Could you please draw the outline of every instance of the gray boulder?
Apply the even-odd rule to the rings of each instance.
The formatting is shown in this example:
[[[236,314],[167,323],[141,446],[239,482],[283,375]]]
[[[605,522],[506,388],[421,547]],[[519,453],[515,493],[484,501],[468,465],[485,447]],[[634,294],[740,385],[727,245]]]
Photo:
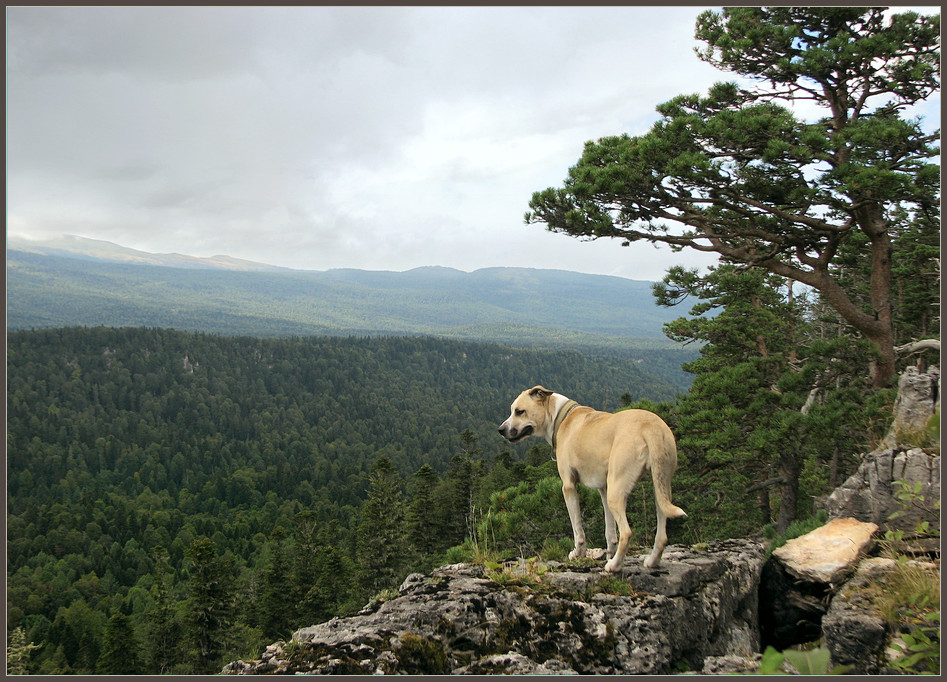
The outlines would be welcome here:
[[[855,575],[834,597],[822,622],[824,641],[830,653],[833,666],[844,665],[850,666],[849,672],[853,674],[876,674],[885,672],[885,658],[884,654],[889,636],[889,629],[885,620],[871,602],[869,588],[895,561],[888,559],[875,558],[862,561]]]
[[[901,571],[912,570],[932,576],[939,576],[940,570],[939,562],[909,560],[903,563],[891,558],[873,557],[862,561],[854,577],[843,585],[834,598],[822,622],[825,645],[830,652],[833,666],[847,665],[851,674],[896,674],[900,672],[890,664],[892,659],[903,655],[890,647],[893,642],[898,642],[904,632],[908,632],[917,624],[909,620],[896,625],[886,619],[879,603],[884,595],[892,588],[892,584],[904,580],[895,578]]]

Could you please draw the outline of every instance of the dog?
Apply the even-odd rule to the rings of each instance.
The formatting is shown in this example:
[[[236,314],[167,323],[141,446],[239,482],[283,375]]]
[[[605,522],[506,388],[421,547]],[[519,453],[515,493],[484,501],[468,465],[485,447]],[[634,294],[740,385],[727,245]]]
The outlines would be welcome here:
[[[653,548],[643,565],[648,568],[658,568],[667,542],[666,523],[669,518],[685,517],[686,513],[671,502],[670,484],[677,465],[677,445],[671,430],[659,416],[646,410],[631,409],[609,414],[583,405],[538,385],[521,393],[511,405],[511,414],[498,428],[499,433],[510,442],[519,442],[531,436],[543,437],[552,445],[574,536],[574,547],[569,556],[570,560],[586,556],[587,549],[576,487],[578,482],[598,491],[602,499],[606,529],[607,555],[606,572],[621,572],[630,537],[630,528],[626,516],[626,500],[645,470],[650,469],[654,485],[657,513],[657,527]]]

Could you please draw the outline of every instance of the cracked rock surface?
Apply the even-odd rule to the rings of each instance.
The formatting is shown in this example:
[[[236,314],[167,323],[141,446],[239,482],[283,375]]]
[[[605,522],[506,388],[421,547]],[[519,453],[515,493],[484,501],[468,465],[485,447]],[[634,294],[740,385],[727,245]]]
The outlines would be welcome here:
[[[543,563],[494,571],[470,564],[445,565],[426,576],[414,573],[406,578],[396,598],[368,605],[358,614],[297,630],[290,643],[271,644],[258,661],[230,663],[222,672],[234,674],[376,674],[658,674],[703,669],[704,659],[729,656],[748,657],[759,650],[758,601],[759,578],[765,554],[761,543],[746,539],[709,542],[705,552],[669,545],[659,569],[644,569],[644,555],[628,557],[621,577],[604,575],[601,562]]]

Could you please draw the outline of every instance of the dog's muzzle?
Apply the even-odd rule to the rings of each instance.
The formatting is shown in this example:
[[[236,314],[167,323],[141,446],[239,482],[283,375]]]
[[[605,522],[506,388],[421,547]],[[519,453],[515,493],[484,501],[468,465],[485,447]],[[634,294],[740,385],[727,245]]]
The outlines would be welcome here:
[[[533,433],[534,427],[530,425],[525,426],[522,430],[518,430],[504,423],[498,430],[502,436],[511,442],[517,442],[527,437]]]

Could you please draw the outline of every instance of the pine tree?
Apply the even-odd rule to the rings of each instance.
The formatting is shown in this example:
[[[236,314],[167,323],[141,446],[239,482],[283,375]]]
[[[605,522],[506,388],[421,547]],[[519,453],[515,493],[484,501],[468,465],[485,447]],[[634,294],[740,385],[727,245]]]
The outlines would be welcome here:
[[[803,283],[818,291],[842,318],[874,345],[877,355],[869,370],[874,388],[885,388],[895,375],[895,339],[891,253],[899,215],[919,216],[931,223],[939,222],[939,131],[929,131],[906,111],[940,91],[940,15],[928,17],[910,11],[888,15],[883,7],[735,7],[700,14],[694,36],[707,44],[697,55],[710,64],[741,76],[746,86],[731,82],[714,84],[706,96],[683,94],[656,107],[661,117],[645,136],[613,135],[588,144],[562,186],[534,193],[526,219],[579,238],[615,237],[625,244],[641,240],[720,254],[723,258]],[[834,273],[836,256],[861,243],[870,263],[867,306],[851,296]]]
[[[483,511],[489,508],[492,495],[509,487],[515,485],[518,481],[516,476],[511,469],[513,465],[509,451],[504,451],[494,457],[489,472],[481,479],[477,506]]]

